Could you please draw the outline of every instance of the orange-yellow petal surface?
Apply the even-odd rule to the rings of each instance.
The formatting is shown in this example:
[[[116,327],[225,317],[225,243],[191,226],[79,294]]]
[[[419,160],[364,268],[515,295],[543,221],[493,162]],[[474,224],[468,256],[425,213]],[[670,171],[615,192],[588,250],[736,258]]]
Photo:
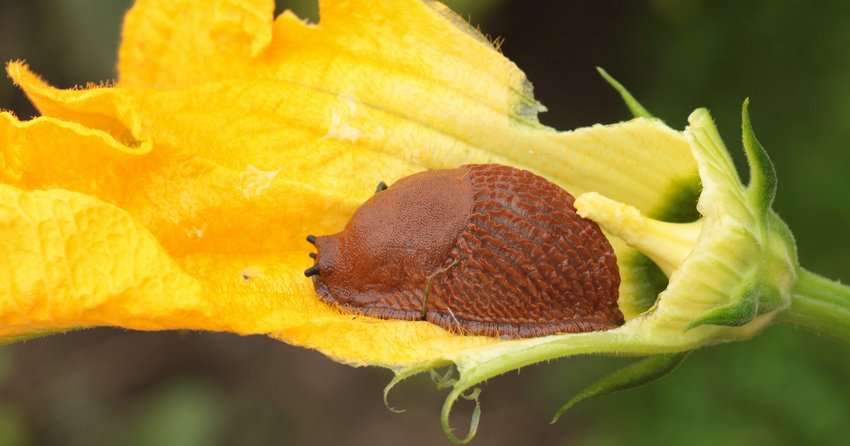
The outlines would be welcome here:
[[[129,328],[158,329],[179,327],[185,321],[199,318],[204,310],[199,283],[184,273],[162,249],[154,237],[124,211],[89,196],[65,190],[26,191],[4,184],[0,184],[0,268],[4,297],[0,302],[0,337],[6,338],[42,331],[60,331],[78,327],[110,324],[123,319]],[[157,313],[149,313],[152,308],[158,309]]]
[[[3,242],[17,238],[8,260],[17,265],[12,288],[3,290],[3,316],[15,319],[0,336],[23,336],[36,331],[102,325],[143,329],[184,328],[270,334],[289,343],[315,348],[347,363],[397,366],[426,363],[446,352],[499,341],[490,338],[456,336],[425,322],[384,321],[341,314],[318,300],[302,271],[311,264],[305,235],[336,233],[381,180],[390,183],[415,171],[479,162],[499,162],[533,170],[577,194],[592,190],[631,204],[650,215],[665,213],[668,201],[698,181],[696,166],[682,135],[655,121],[645,119],[560,133],[537,123],[538,105],[522,72],[470,27],[439,4],[428,1],[322,1],[320,25],[306,24],[288,12],[274,19],[272,0],[140,0],[127,15],[120,54],[119,81],[113,86],[68,91],[52,88],[19,62],[8,65],[9,76],[28,94],[43,116],[23,123],[7,113],[0,114],[0,181],[5,189]],[[74,198],[63,219],[89,222],[74,232],[43,232],[55,215],[38,211],[39,221],[15,210],[22,200],[44,209],[67,195]],[[31,255],[38,246],[56,253],[68,266],[60,274],[44,275],[47,259]],[[75,284],[97,284],[96,292]],[[628,294],[635,284],[627,282],[621,290]]]
[[[39,333],[105,325],[144,330],[189,329],[228,331],[244,334],[270,334],[294,344],[318,348],[330,356],[347,363],[392,365],[417,362],[459,345],[458,338],[433,325],[381,321],[344,316],[316,299],[311,284],[301,273],[307,264],[306,249],[244,252],[199,252],[174,256],[141,222],[141,212],[132,205],[133,185],[119,180],[151,168],[147,154],[129,149],[101,131],[48,117],[22,123],[6,112],[0,116],[0,141],[8,150],[3,150],[0,195],[1,282],[6,286],[0,292],[0,339],[11,340]],[[461,337],[460,345],[478,345],[491,340]],[[205,236],[202,229],[184,234],[189,243]],[[124,204],[124,209],[93,196]],[[231,210],[230,218],[238,218],[238,211]]]

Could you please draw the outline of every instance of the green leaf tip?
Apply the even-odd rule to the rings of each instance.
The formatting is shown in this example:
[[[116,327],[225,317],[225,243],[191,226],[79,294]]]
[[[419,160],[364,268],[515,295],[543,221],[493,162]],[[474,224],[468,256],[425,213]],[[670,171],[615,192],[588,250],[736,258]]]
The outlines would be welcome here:
[[[731,297],[732,303],[717,307],[693,321],[685,327],[684,332],[703,325],[712,325],[738,327],[745,325],[753,321],[757,316],[771,312],[785,305],[785,301],[775,287],[763,280],[761,270],[756,270]]]
[[[755,291],[744,293],[743,298],[733,303],[713,309],[690,323],[685,327],[684,332],[703,325],[715,325],[735,327],[742,326],[752,321],[758,313],[758,295]]]
[[[400,382],[411,375],[403,375],[397,373],[389,383],[385,387],[383,393],[383,401],[385,406],[390,412],[397,413],[402,413],[406,411],[403,409],[398,409],[390,405],[388,398],[390,391]]]
[[[419,366],[397,369],[394,370],[395,375],[383,390],[383,399],[385,407],[390,411],[394,413],[402,413],[406,410],[395,408],[389,404],[388,398],[390,391],[398,384],[402,381],[423,372],[432,370],[435,366],[426,365],[424,366]]]
[[[481,410],[479,398],[481,392],[480,388],[474,388],[468,393],[463,393],[466,389],[456,387],[448,396],[443,406],[441,413],[441,422],[444,433],[454,444],[466,444],[474,438],[477,432],[481,414]],[[470,426],[466,436],[462,440],[453,434],[453,430],[450,425],[449,417],[454,404],[459,397],[469,400],[474,401],[475,405],[470,422]]]
[[[775,168],[766,151],[755,136],[748,111],[749,97],[743,101],[742,112],[742,138],[750,169],[750,182],[748,186],[748,192],[762,212],[772,207],[777,187],[777,177]]]
[[[624,86],[611,76],[603,69],[597,66],[597,70],[607,83],[619,93],[634,117],[641,117],[651,119],[655,118],[647,109],[642,106]]]
[[[654,381],[665,376],[674,370],[688,356],[689,351],[680,353],[655,355],[648,357],[612,373],[593,383],[564,404],[555,414],[550,423],[555,424],[565,412],[579,403],[591,398],[625,390]]]

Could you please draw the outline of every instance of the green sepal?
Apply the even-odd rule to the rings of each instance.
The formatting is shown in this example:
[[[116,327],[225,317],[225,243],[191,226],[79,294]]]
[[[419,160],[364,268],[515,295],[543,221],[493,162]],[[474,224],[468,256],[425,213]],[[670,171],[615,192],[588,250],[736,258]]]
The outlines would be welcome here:
[[[396,408],[390,405],[388,398],[391,390],[402,381],[421,373],[428,372],[432,380],[438,389],[453,388],[448,397],[442,409],[441,422],[445,434],[454,444],[465,444],[472,440],[476,435],[481,413],[479,398],[481,392],[480,388],[474,388],[465,393],[466,388],[461,389],[456,385],[458,380],[456,376],[457,370],[455,364],[428,363],[423,365],[394,370],[395,375],[383,390],[383,400],[386,408],[395,413],[402,413],[406,410]],[[449,417],[453,404],[459,398],[475,401],[475,406],[471,417],[469,429],[465,437],[461,439],[455,436],[449,422]],[[447,367],[444,373],[440,373],[436,369],[444,365]]]
[[[744,283],[738,292],[734,293],[731,299],[733,303],[716,308],[693,321],[685,327],[684,332],[703,325],[712,325],[736,327],[746,325],[759,315],[766,314],[787,305],[786,301],[775,288],[764,282],[756,279]]]
[[[402,413],[406,411],[403,409],[398,409],[391,406],[388,400],[389,394],[392,389],[403,380],[424,372],[429,371],[429,372],[441,365],[438,364],[427,364],[416,367],[411,367],[394,370],[395,375],[385,387],[383,393],[383,399],[385,407],[390,411],[394,413]],[[454,370],[452,366],[450,372]]]
[[[766,151],[755,136],[751,123],[748,111],[749,97],[744,102],[742,108],[742,138],[750,169],[750,180],[747,191],[757,208],[757,212],[763,213],[770,209],[774,200],[777,188],[777,177],[775,168]]]
[[[731,255],[727,263],[720,257],[714,257],[715,263],[707,262],[701,276],[710,277],[727,277],[726,284],[733,285],[732,276],[737,284],[725,294],[717,293],[715,304],[704,309],[684,326],[683,332],[705,325],[733,327],[746,326],[760,316],[780,310],[789,304],[796,262],[796,250],[788,229],[770,208],[776,191],[776,172],[768,155],[754,135],[748,112],[748,100],[744,100],[742,111],[742,140],[750,168],[750,184],[745,187],[741,182],[713,122],[705,110],[697,110],[689,119],[691,125],[686,132],[693,142],[703,181],[707,187],[700,199],[699,208],[707,214],[712,227],[713,252],[738,252],[738,259]],[[724,267],[717,269],[719,263]]]
[[[603,69],[597,66],[597,70],[607,83],[617,91],[621,96],[623,100],[635,118],[641,117],[651,119],[655,118],[651,113],[638,102],[624,86],[611,76]]]
[[[706,325],[735,326],[742,326],[752,321],[759,313],[759,304],[762,293],[762,286],[759,282],[754,283],[747,281],[737,292],[732,295],[730,299],[732,303],[718,307],[708,312],[694,320],[685,327],[684,332],[699,326]]]
[[[691,351],[686,351],[681,353],[656,355],[648,357],[610,374],[593,383],[564,404],[555,414],[550,423],[554,423],[558,421],[562,414],[577,404],[591,398],[625,390],[657,380],[672,372],[688,355]]]
[[[763,288],[759,297],[758,314],[759,315],[767,314],[786,307],[788,306],[789,302],[775,287],[763,282],[762,287]]]
[[[480,420],[481,410],[479,398],[481,392],[481,388],[474,388],[468,393],[462,393],[456,388],[450,394],[445,402],[441,412],[441,425],[446,436],[455,444],[466,444],[475,437]],[[462,440],[453,434],[453,429],[450,425],[449,418],[454,401],[459,397],[474,401],[475,405],[470,422],[470,426],[466,436]]]

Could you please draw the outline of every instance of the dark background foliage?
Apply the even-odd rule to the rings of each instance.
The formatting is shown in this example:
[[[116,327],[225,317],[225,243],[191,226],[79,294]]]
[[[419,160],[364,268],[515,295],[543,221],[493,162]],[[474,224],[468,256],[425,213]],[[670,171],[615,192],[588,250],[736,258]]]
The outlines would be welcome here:
[[[707,0],[580,1],[456,0],[449,4],[491,36],[505,38],[501,50],[527,73],[539,98],[550,109],[540,119],[559,130],[629,118],[617,95],[597,76],[594,66],[602,66],[630,88],[648,109],[675,128],[684,128],[689,111],[702,105],[710,108],[742,172],[746,172],[740,152],[740,104],[749,96],[755,130],[775,162],[781,183],[775,208],[790,225],[799,242],[801,263],[832,278],[849,280],[850,240],[845,236],[850,219],[850,69],[850,3],[842,1],[790,2]],[[398,444],[417,445],[446,444],[437,419],[442,396],[425,377],[403,384],[392,396],[393,405],[408,409],[403,415],[385,410],[379,393],[391,375],[382,369],[352,369],[310,352],[265,338],[203,333],[143,333],[98,329],[40,339],[0,348],[0,445],[59,445]],[[482,420],[476,444],[656,445],[843,444],[850,435],[850,357],[847,345],[778,325],[750,341],[702,349],[665,380],[629,392],[599,398],[571,410],[555,427],[546,424],[552,414],[574,391],[624,361],[607,358],[581,358],[550,362],[494,379],[484,387]],[[24,58],[53,85],[65,87],[112,79],[121,21],[128,0],[39,0],[28,2],[0,2],[0,60]],[[36,114],[22,94],[7,81],[0,84],[0,106],[24,117]],[[307,1],[279,2],[278,11],[291,6],[301,15],[316,18],[316,4]],[[466,421],[462,413],[455,422],[461,429]]]

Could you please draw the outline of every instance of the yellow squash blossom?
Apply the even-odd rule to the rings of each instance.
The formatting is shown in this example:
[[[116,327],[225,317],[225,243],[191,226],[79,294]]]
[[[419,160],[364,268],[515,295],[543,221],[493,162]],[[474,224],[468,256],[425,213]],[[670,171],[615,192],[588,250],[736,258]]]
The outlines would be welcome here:
[[[705,344],[751,337],[789,305],[798,270],[791,234],[770,208],[775,181],[770,164],[745,122],[745,144],[752,163],[751,184],[743,186],[706,111],[695,111],[685,132],[676,131],[650,117],[563,133],[539,124],[536,114],[543,110],[523,73],[479,33],[439,3],[427,0],[322,0],[320,24],[308,24],[288,12],[274,18],[273,0],[139,0],[126,17],[119,57],[119,80],[113,85],[64,90],[51,87],[20,62],[8,63],[7,72],[37,107],[42,116],[24,122],[7,112],[0,114],[0,339],[7,341],[93,326],[114,326],[140,330],[190,329],[266,335],[315,350],[350,365],[376,365],[394,369],[398,379],[452,363],[459,372],[442,414],[445,427],[453,402],[480,381],[523,365],[572,354],[605,353],[651,357],[579,397],[650,378],[673,367],[687,351]],[[600,223],[617,252],[622,281],[619,304],[628,322],[615,330],[517,340],[462,336],[423,321],[380,320],[343,314],[319,300],[303,270],[312,264],[305,235],[338,233],[380,180],[390,183],[414,172],[471,163],[500,163],[534,171],[574,194],[581,214]]]
[[[338,232],[381,179],[390,182],[417,171],[476,162],[497,162],[533,170],[573,192],[598,191],[658,217],[669,211],[669,200],[697,187],[696,165],[681,134],[656,121],[642,120],[563,133],[539,125],[535,115],[540,109],[522,72],[440,3],[404,2],[323,2],[321,25],[307,24],[288,12],[274,19],[272,1],[140,1],[127,15],[120,52],[119,79],[115,86],[68,90],[53,89],[18,62],[9,63],[7,72],[36,105],[43,116],[23,123],[8,113],[1,114],[4,296],[0,313],[0,337],[13,338],[37,333],[106,325],[146,330],[182,328],[268,334],[294,344],[314,347],[343,362],[398,367],[420,364],[459,349],[497,343],[492,339],[455,336],[428,323],[383,321],[345,316],[317,300],[311,283],[301,272],[310,264],[306,234]]]

